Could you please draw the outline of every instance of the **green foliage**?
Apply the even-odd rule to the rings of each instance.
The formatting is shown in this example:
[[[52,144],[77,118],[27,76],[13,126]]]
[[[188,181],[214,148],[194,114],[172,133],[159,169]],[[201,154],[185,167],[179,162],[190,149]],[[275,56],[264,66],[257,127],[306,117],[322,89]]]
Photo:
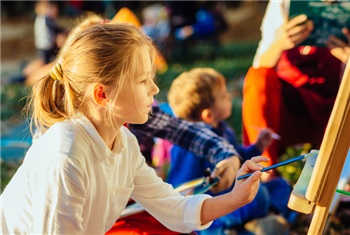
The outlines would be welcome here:
[[[305,163],[305,161],[297,161],[277,168],[277,170],[281,175],[281,176],[287,180],[293,185],[296,183],[300,175]],[[310,152],[311,148],[311,144],[307,143],[303,144],[304,145],[298,146],[288,147],[285,152],[285,153],[281,155],[279,160],[280,162],[299,156]]]
[[[22,163],[23,159],[19,159],[15,161],[2,161],[1,159],[1,193],[2,193],[6,186],[8,184],[12,177],[15,173],[20,165]]]
[[[252,63],[253,58],[257,45],[255,42],[242,42],[238,43],[231,43],[220,45],[216,47],[212,45],[208,44],[207,45],[199,44],[190,49],[189,50],[190,58],[187,57],[176,61],[171,58],[169,59],[168,70],[164,73],[158,75],[160,92],[157,96],[157,99],[162,102],[166,102],[167,92],[173,80],[183,72],[198,67],[210,67],[215,69],[224,75],[228,81],[236,80],[240,78],[245,74]],[[214,48],[216,48],[214,56],[211,51]],[[212,49],[202,49],[207,47]]]
[[[26,102],[26,101],[25,97],[28,95],[29,89],[22,84],[18,83],[14,84],[8,84],[2,85],[0,89],[1,107],[1,121],[6,120],[11,118],[20,114]]]

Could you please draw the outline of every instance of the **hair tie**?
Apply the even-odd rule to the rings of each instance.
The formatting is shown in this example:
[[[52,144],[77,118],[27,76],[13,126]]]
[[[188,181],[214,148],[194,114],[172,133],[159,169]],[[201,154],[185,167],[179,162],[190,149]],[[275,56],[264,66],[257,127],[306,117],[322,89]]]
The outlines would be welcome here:
[[[50,71],[50,75],[54,80],[61,81],[63,78],[63,73],[62,68],[60,63],[56,63],[52,68]]]

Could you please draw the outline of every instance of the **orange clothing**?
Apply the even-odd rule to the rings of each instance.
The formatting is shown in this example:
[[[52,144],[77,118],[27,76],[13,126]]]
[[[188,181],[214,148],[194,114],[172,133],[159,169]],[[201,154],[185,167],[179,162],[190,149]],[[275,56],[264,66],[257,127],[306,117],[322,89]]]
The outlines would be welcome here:
[[[340,61],[331,55],[327,48],[312,48],[307,55],[301,53],[301,47],[284,52],[276,68],[250,68],[245,78],[243,90],[242,116],[243,128],[243,143],[247,145],[254,143],[257,139],[259,128],[269,127],[282,137],[281,140],[275,140],[266,150],[263,155],[270,158],[269,164],[274,164],[278,162],[278,157],[285,147],[307,142],[312,144],[314,148],[319,148],[337,93],[340,84],[341,70],[342,66]]]

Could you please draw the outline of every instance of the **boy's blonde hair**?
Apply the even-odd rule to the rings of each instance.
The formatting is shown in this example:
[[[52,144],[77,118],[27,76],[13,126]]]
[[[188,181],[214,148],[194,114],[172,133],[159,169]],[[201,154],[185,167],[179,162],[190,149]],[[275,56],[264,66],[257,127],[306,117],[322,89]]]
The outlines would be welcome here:
[[[98,24],[81,31],[74,33],[61,50],[56,64],[49,74],[34,84],[30,101],[28,105],[28,109],[32,110],[32,123],[43,133],[51,126],[55,123],[63,120],[73,118],[80,112],[87,115],[93,102],[87,98],[92,97],[93,87],[97,84],[101,84],[106,85],[109,99],[106,107],[98,111],[104,113],[104,119],[109,125],[114,127],[115,119],[115,101],[124,83],[132,81],[136,76],[138,69],[138,65],[136,62],[141,49],[147,48],[152,64],[154,64],[155,52],[155,48],[150,38],[146,36],[135,27],[130,24]]]
[[[168,94],[168,100],[171,107],[175,115],[179,117],[187,120],[196,122],[198,121],[202,121],[201,114],[204,109],[211,108],[215,101],[214,94],[217,90],[225,85],[225,80],[224,76],[215,70],[211,68],[197,68],[181,74],[173,81]]]

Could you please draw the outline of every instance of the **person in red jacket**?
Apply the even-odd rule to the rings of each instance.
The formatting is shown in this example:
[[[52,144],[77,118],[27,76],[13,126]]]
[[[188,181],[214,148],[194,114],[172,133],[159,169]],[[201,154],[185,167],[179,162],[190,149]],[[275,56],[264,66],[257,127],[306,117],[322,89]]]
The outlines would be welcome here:
[[[304,46],[300,45],[310,34],[314,27],[313,22],[309,20],[306,15],[300,15],[290,20],[286,14],[288,11],[286,1],[275,2],[269,1],[261,29],[262,33],[262,39],[260,43],[252,66],[248,71],[245,78],[243,90],[243,144],[251,144],[257,137],[259,128],[269,127],[283,138],[273,142],[262,155],[270,158],[269,164],[274,164],[278,162],[278,157],[287,146],[303,143],[311,143],[314,148],[319,148],[340,84],[343,70],[350,54],[350,48],[348,44],[331,35],[326,47]],[[350,34],[348,29],[344,28],[343,33],[350,42]]]

